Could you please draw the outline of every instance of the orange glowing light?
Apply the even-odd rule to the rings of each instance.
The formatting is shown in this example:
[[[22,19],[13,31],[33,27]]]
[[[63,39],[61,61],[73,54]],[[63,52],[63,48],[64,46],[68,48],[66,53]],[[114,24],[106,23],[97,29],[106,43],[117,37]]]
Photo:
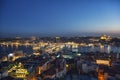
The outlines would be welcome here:
[[[69,67],[68,63],[67,65],[66,63],[66,67]]]

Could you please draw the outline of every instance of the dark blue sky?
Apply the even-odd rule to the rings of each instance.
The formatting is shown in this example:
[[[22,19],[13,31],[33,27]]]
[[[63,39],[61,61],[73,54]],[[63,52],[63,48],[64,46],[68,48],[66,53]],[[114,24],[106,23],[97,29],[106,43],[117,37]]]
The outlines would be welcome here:
[[[50,35],[66,34],[70,33],[72,34],[84,32],[84,33],[89,32],[119,32],[120,30],[120,1],[118,0],[0,0],[0,32],[2,35],[7,34],[22,35],[26,34],[33,35],[35,34]]]

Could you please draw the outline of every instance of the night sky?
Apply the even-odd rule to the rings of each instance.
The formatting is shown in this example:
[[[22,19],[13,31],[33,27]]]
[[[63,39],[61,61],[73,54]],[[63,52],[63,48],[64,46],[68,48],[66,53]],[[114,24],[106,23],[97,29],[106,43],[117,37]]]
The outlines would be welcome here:
[[[25,35],[59,35],[70,34],[96,32],[101,32],[99,33],[106,32],[113,32],[115,33],[120,32],[120,0],[0,0],[0,36],[6,36]]]

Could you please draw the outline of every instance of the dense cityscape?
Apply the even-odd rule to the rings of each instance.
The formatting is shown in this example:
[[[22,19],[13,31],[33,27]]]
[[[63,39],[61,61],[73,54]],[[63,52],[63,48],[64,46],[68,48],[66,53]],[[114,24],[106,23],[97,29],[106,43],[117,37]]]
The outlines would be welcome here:
[[[99,37],[48,37],[42,37],[36,38],[38,37],[33,36],[29,38],[15,37],[17,38],[1,38],[0,41],[0,79],[3,80],[119,80],[120,78],[120,37],[112,37],[107,35],[103,35]]]
[[[0,0],[0,80],[120,80],[120,0]]]

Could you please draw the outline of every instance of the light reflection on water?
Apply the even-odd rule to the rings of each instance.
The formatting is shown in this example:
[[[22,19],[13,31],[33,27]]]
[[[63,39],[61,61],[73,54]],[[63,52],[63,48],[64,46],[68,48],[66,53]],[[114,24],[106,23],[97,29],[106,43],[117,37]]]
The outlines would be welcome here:
[[[9,45],[7,46],[2,45],[1,47],[0,45],[0,53],[7,53],[8,54],[13,52],[17,50],[22,50],[24,53],[31,54],[33,53],[32,46],[18,46],[12,45],[14,46]]]
[[[107,46],[98,46],[100,47],[96,46],[89,46],[79,47],[79,51],[82,52],[105,52],[108,53],[113,52],[117,53],[115,52],[120,53],[120,47],[115,46],[111,46],[109,45]]]
[[[110,53],[111,51],[117,53],[115,52],[120,53],[120,47],[115,46],[111,46],[109,45],[107,46],[83,46],[78,48],[79,51],[82,52],[103,52]],[[33,52],[32,46],[12,46],[8,45],[6,46],[0,45],[0,53],[11,53],[15,51],[16,50],[21,50],[25,53],[30,54],[34,53]]]

